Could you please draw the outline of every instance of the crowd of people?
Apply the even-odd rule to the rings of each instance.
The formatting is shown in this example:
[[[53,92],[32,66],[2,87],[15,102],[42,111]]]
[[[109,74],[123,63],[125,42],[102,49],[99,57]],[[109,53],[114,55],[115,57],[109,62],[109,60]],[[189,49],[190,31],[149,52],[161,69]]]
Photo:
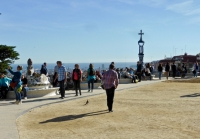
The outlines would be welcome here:
[[[22,71],[21,73],[22,67],[20,66],[18,66],[16,72],[12,71],[10,67],[8,67],[8,71],[13,75],[13,78],[11,79],[5,76],[4,74],[0,74],[0,99],[7,99],[7,95],[9,90],[14,90],[14,91],[16,98],[15,104],[21,104],[22,102],[22,98],[25,99],[27,99],[27,93],[29,89],[27,85],[27,80],[23,74],[22,76]]]
[[[102,88],[106,90],[107,96],[107,104],[109,112],[112,112],[112,105],[114,97],[114,92],[117,87],[119,83],[119,79],[126,78],[130,78],[133,83],[141,82],[142,78],[146,79],[147,76],[151,80],[155,70],[153,63],[146,63],[144,67],[142,65],[138,60],[137,65],[136,69],[126,67],[125,69],[121,68],[115,68],[114,62],[111,63],[108,70],[99,71],[97,70],[95,71],[93,64],[89,64],[89,68],[84,72],[80,69],[79,64],[75,64],[72,72],[67,72],[65,66],[63,66],[61,61],[57,61],[54,71],[53,79],[52,84],[55,87],[59,86],[60,88],[61,99],[65,99],[65,89],[68,84],[73,83],[73,87],[71,88],[75,90],[75,96],[82,95],[81,90],[81,83],[84,79],[88,84],[88,92],[93,92],[95,82],[99,82],[102,83]],[[8,67],[8,71],[13,75],[13,78],[11,79],[7,77],[3,74],[0,74],[0,99],[6,99],[9,90],[12,89],[14,90],[16,98],[15,104],[22,104],[22,98],[27,99],[27,93],[29,89],[27,85],[28,83],[26,78],[22,73],[22,67],[18,66],[16,72],[12,71],[10,67]],[[179,76],[183,77],[187,74],[187,69],[184,63],[180,66],[177,67],[174,62],[171,66],[168,62],[165,65],[159,64],[158,68],[157,68],[159,79],[161,79],[164,72],[167,80],[171,73],[173,78]],[[45,61],[41,67],[40,74],[48,75],[47,65]],[[193,65],[193,71],[194,77],[197,77],[199,66],[197,62]],[[36,75],[31,75],[34,76]]]

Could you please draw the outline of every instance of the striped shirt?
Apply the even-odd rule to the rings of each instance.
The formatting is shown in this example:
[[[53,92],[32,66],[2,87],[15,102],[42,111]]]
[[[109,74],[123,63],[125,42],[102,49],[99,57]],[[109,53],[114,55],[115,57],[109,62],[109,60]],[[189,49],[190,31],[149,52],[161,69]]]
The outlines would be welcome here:
[[[66,77],[66,68],[63,66],[59,67],[58,68],[58,81],[61,81],[65,79]]]
[[[104,84],[104,88],[106,89],[110,89],[110,88],[118,86],[119,81],[117,72],[111,69],[109,70],[108,71],[104,73],[102,80]]]

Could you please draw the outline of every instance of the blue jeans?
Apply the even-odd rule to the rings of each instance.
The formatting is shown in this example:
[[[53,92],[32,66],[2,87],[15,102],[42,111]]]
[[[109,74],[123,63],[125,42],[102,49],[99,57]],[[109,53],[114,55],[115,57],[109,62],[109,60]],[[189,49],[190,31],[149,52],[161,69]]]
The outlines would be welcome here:
[[[64,80],[60,81],[58,81],[60,86],[60,91],[61,97],[65,97],[65,93]]]
[[[92,86],[91,90],[93,90],[94,86],[94,79],[90,79],[88,82],[88,90],[90,90],[90,82]]]
[[[23,87],[22,89],[23,93],[23,97],[27,97],[27,93],[29,89],[28,87]]]
[[[159,78],[160,80],[162,76],[162,72],[159,72]]]
[[[17,101],[21,101],[21,93],[19,92],[17,92],[18,87],[15,87],[14,91],[16,96],[16,99]]]

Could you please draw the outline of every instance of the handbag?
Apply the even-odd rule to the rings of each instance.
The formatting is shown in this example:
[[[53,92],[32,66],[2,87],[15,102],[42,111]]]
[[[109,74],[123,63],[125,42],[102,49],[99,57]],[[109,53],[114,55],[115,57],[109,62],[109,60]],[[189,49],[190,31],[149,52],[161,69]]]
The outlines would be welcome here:
[[[17,85],[19,83],[15,82],[10,82],[10,87],[12,87],[14,89]]]

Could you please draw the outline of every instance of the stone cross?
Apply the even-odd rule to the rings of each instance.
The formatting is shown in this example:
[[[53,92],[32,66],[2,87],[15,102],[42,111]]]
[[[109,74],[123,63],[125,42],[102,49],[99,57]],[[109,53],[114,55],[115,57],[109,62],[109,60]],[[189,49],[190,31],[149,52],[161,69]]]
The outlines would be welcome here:
[[[138,35],[141,35],[140,38],[142,41],[142,35],[144,35],[144,32],[143,34],[141,29],[139,34],[138,32]]]

